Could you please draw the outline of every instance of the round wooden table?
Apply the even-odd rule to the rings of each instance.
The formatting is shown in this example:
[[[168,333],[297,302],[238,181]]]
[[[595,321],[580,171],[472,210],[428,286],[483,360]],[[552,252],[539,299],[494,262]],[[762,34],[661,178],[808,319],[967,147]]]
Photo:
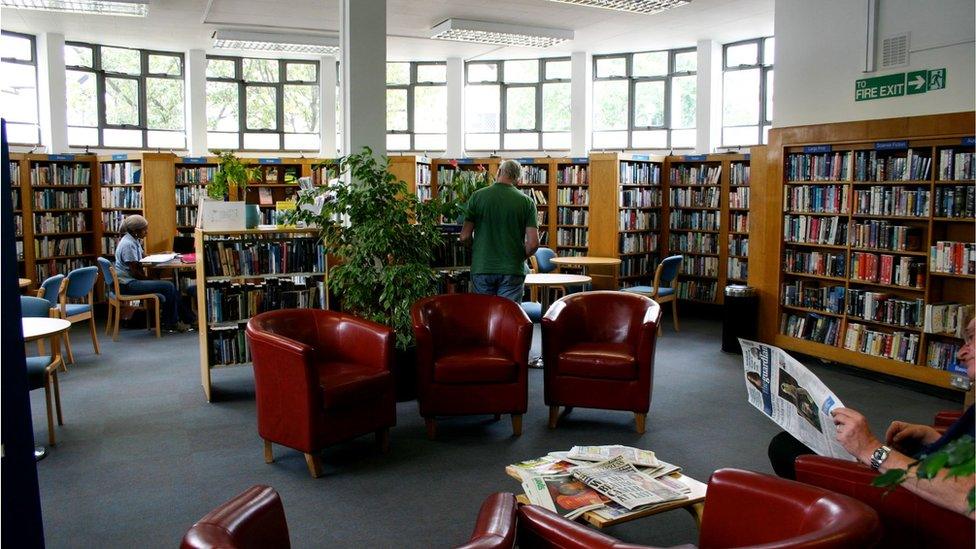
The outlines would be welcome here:
[[[67,320],[55,318],[35,317],[24,317],[22,321],[23,336],[25,343],[35,341],[46,338],[50,338],[50,345],[52,352],[52,364],[55,369],[61,360],[61,347],[60,336],[70,328],[72,323]],[[50,444],[54,444],[53,428],[54,429],[50,398],[48,395],[47,399],[47,411],[49,438]],[[43,446],[36,446],[34,452],[35,461],[45,458],[48,450]],[[58,402],[58,415],[60,423],[60,402]],[[56,375],[54,379],[57,384]]]
[[[22,289],[29,287],[31,283],[31,280],[27,278],[19,278],[19,288]]]
[[[550,261],[555,264],[560,265],[568,265],[585,267],[594,266],[617,266],[621,264],[622,260],[618,258],[591,256],[561,256],[559,257],[553,257]]]

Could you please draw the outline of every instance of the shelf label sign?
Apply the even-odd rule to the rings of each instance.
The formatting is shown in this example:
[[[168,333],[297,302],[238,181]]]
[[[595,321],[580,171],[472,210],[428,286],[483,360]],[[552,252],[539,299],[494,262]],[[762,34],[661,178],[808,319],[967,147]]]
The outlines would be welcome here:
[[[112,158],[113,161],[121,161],[128,160],[128,154],[113,154],[111,158]]]
[[[901,150],[908,149],[908,141],[886,141],[884,142],[876,142],[874,145],[874,149],[879,151],[890,150]]]
[[[812,145],[803,147],[803,152],[807,154],[825,153],[832,152],[832,145]]]
[[[571,162],[574,164],[588,164],[589,160],[588,157],[573,157],[575,158],[571,158]]]
[[[259,164],[281,164],[281,158],[259,158],[258,161]]]
[[[57,154],[55,155],[49,155],[48,158],[49,161],[75,161],[75,155],[71,154]]]
[[[645,161],[649,160],[649,155],[635,154],[631,156],[634,160],[638,160]]]
[[[966,137],[962,138],[961,143],[962,145],[967,146],[972,146],[976,145],[976,137],[970,136],[972,137]]]
[[[751,158],[751,154],[747,153],[745,154],[744,155],[744,159],[745,161],[749,161]]]
[[[470,164],[474,163],[474,159],[472,158],[461,158],[457,159],[457,164]]]
[[[947,68],[911,71],[861,79],[857,79],[855,83],[855,101],[864,101],[919,94],[945,89],[947,80]]]
[[[530,157],[525,157],[527,158],[516,158],[515,160],[521,164],[533,164],[534,162],[534,158]]]
[[[189,164],[203,164],[206,162],[206,158],[201,156],[202,157],[182,157],[182,163]]]
[[[706,155],[684,155],[683,158],[684,161],[706,161],[707,159]]]

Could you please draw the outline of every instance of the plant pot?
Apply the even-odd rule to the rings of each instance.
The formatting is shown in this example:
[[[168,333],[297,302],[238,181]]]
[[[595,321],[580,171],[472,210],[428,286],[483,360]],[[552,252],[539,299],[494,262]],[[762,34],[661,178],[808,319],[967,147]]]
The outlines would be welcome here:
[[[261,214],[259,206],[254,204],[249,204],[245,206],[245,225],[247,229],[251,229],[256,228],[260,224],[261,218]]]
[[[401,402],[413,400],[417,398],[417,379],[416,346],[411,346],[404,351],[396,347],[393,368],[393,374],[395,389],[396,401]]]

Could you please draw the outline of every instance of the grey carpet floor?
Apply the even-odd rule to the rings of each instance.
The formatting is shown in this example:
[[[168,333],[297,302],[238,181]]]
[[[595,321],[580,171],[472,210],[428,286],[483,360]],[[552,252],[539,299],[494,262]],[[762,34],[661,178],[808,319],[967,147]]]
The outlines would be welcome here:
[[[495,422],[489,417],[456,418],[440,422],[438,441],[428,441],[415,402],[400,403],[389,454],[379,454],[370,435],[325,451],[325,475],[319,479],[309,478],[302,454],[276,446],[276,463],[265,465],[256,429],[251,368],[214,371],[215,403],[206,403],[199,382],[197,335],[168,335],[158,340],[142,330],[125,331],[117,343],[102,337],[102,355],[94,355],[86,327],[77,327],[72,334],[77,363],[61,379],[65,425],[57,429],[58,443],[38,467],[46,539],[49,547],[176,547],[185,530],[208,510],[256,483],[274,486],[282,496],[295,547],[449,547],[467,540],[482,499],[494,491],[518,491],[518,484],[504,474],[504,465],[580,444],[623,444],[652,449],[663,459],[681,465],[686,473],[703,481],[717,468],[734,467],[770,472],[765,445],[779,429],[746,402],[740,357],[720,352],[720,326],[715,320],[686,318],[678,335],[666,324],[656,357],[653,397],[645,435],[635,434],[631,413],[577,409],[554,431],[547,430],[541,371],[530,371],[530,405],[521,438],[512,437],[508,418]],[[957,409],[961,404],[907,387],[869,379],[811,361],[812,368],[844,403],[865,413],[879,433],[894,418],[925,422],[939,409]],[[696,528],[689,514],[675,511],[608,529],[608,533],[630,542],[669,545],[696,541]],[[32,401],[36,440],[46,441],[43,391],[34,391]]]

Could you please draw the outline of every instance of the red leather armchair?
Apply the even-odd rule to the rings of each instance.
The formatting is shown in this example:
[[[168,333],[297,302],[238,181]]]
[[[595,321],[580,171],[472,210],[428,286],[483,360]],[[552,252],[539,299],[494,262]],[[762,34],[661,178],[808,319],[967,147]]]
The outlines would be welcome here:
[[[641,295],[610,291],[596,291],[568,295],[554,303],[542,320],[544,371],[544,399],[550,411],[549,428],[556,428],[560,406],[577,407],[630,411],[634,413],[637,433],[643,433],[651,398],[657,331],[661,316],[659,304]]]
[[[468,542],[455,549],[510,549],[515,547],[516,537],[516,526],[517,504],[514,494],[509,493],[496,493],[489,496],[482,504],[474,530]]]
[[[819,549],[872,547],[880,538],[880,524],[877,514],[869,507],[854,499],[811,486],[763,474],[733,469],[724,469],[715,472],[710,479],[698,544],[703,549],[726,547],[803,548]],[[565,519],[538,506],[524,505],[519,507],[518,524],[518,546],[524,549],[547,548],[574,549],[641,549],[645,546],[624,543],[577,523]]]
[[[246,332],[251,351],[254,370],[259,435],[264,441],[266,463],[273,463],[272,442],[303,452],[311,475],[315,477],[321,476],[321,463],[317,453],[324,447],[374,431],[383,452],[388,446],[389,428],[396,424],[394,386],[391,369],[395,333],[388,327],[342,313],[313,309],[290,309],[262,313],[249,320]]]
[[[193,525],[184,535],[181,545],[181,549],[207,549],[211,548],[236,549],[290,548],[288,528],[281,500],[277,492],[269,486],[256,485],[210,512]]]
[[[517,303],[501,297],[472,294],[448,294],[429,297],[416,302],[411,310],[413,327],[417,342],[417,369],[419,410],[427,425],[428,438],[436,437],[435,416],[487,414],[511,414],[514,435],[521,435],[522,415],[527,411],[527,380],[528,354],[531,343],[532,323]]]

